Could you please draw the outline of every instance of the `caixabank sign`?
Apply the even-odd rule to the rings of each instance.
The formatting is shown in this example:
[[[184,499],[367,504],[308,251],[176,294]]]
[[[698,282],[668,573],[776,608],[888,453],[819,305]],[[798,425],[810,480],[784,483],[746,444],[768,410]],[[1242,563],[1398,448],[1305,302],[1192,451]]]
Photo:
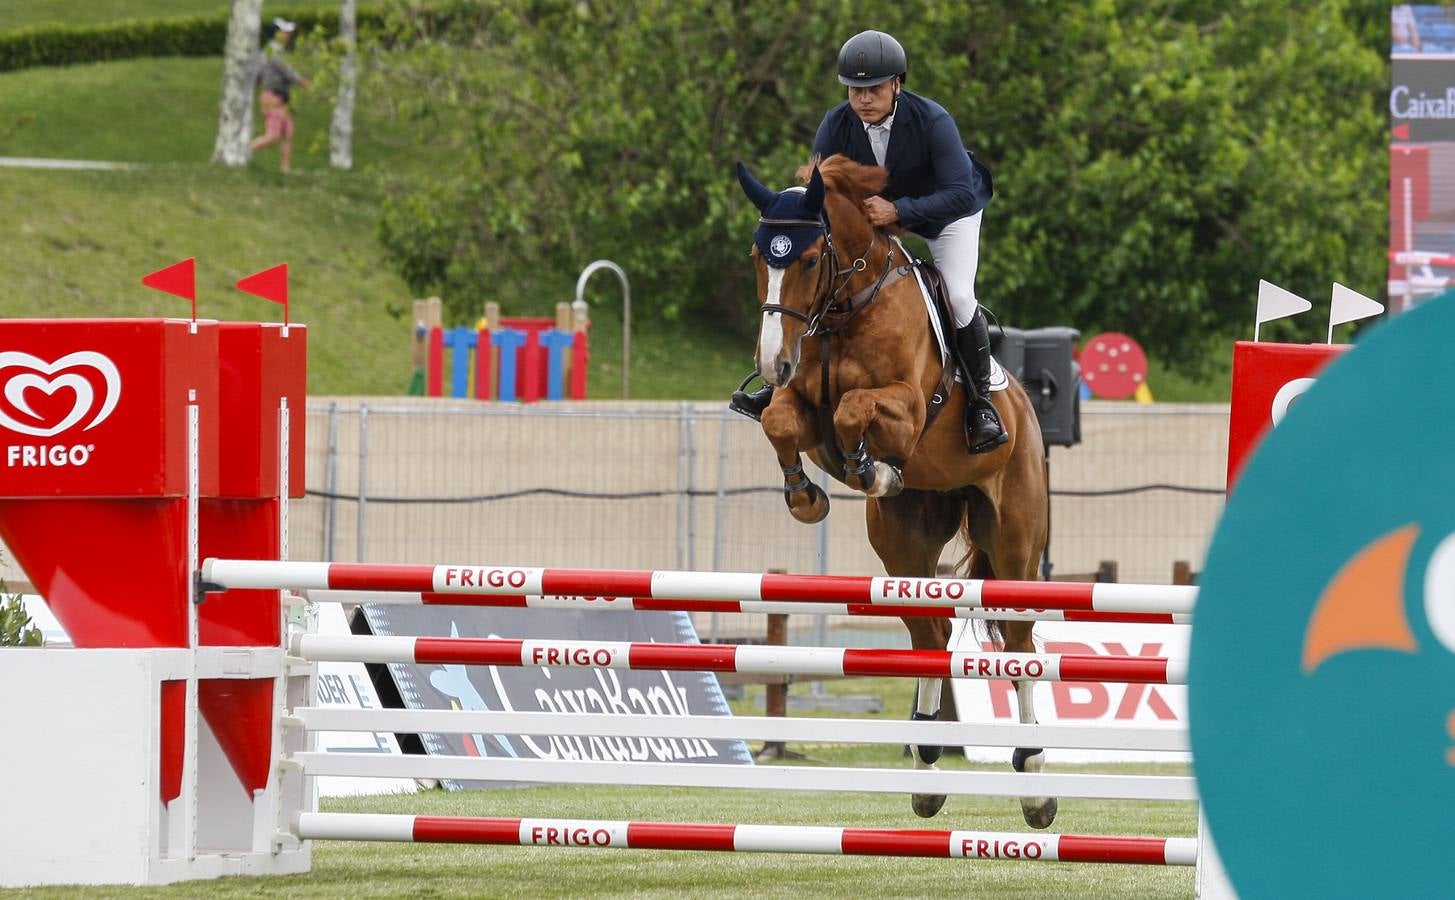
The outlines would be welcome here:
[[[185,495],[187,489],[189,405],[197,407],[199,439],[216,444],[217,324],[172,320],[73,320],[8,320],[0,323],[0,496],[135,497],[172,497]],[[216,465],[199,469],[201,493],[216,492]]]

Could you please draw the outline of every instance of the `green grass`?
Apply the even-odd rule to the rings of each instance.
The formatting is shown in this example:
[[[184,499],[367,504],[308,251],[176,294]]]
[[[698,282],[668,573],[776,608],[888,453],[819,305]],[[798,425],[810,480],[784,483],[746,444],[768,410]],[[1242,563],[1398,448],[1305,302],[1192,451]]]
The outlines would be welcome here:
[[[0,0],[0,29],[13,30],[47,24],[94,25],[125,20],[154,19],[187,16],[227,16],[230,5],[224,0]],[[273,0],[264,8],[264,21],[270,21],[276,10],[337,6],[336,0]]]
[[[312,874],[277,878],[232,878],[154,888],[49,888],[27,892],[32,897],[289,897],[694,897],[701,896],[890,897],[929,896],[1066,898],[1192,896],[1193,874],[1190,868],[766,854],[356,843],[316,841]],[[1004,798],[954,798],[934,821],[918,820],[908,809],[908,798],[893,795],[775,792],[771,794],[691,789],[549,787],[455,793],[432,791],[415,796],[341,799],[324,802],[324,811],[412,814],[817,825],[878,828],[915,828],[1026,831],[1015,800]],[[1190,836],[1196,832],[1190,804],[1137,804],[1067,800],[1055,828],[1064,832]]]
[[[61,68],[38,68],[0,75],[0,156],[46,157],[138,163],[208,162],[216,135],[222,68],[221,58],[134,59]],[[358,182],[373,173],[391,176],[434,168],[444,163],[441,153],[374,106],[361,102],[356,109],[354,159]],[[296,171],[328,170],[328,134],[333,99],[316,91],[300,90],[294,92],[295,144],[293,165]],[[278,149],[269,147],[258,154],[252,165],[262,170],[278,170]],[[317,75],[315,58],[299,58],[292,61],[305,77]],[[361,92],[371,96],[386,89],[367,73],[361,80]],[[254,108],[254,133],[260,135],[263,123]]]
[[[150,271],[193,255],[198,259],[198,315],[207,318],[278,321],[281,309],[232,289],[237,279],[283,261],[290,262],[291,320],[310,325],[310,392],[401,394],[409,376],[408,295],[403,283],[383,265],[373,233],[376,212],[373,198],[344,176],[322,175],[285,179],[272,173],[173,164],[134,172],[67,172],[0,169],[0,192],[7,214],[0,218],[0,284],[0,317],[188,316],[188,302],[144,288],[139,279]]]

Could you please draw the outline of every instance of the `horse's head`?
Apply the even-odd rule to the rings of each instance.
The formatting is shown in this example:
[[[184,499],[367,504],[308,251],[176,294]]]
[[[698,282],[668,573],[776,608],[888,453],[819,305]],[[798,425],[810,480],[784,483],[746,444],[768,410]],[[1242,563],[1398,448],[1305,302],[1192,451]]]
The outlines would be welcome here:
[[[884,187],[883,169],[863,167],[839,155],[822,162],[803,167],[798,174],[807,184],[775,192],[760,183],[740,161],[736,171],[744,192],[761,212],[751,254],[757,269],[758,291],[762,313],[757,352],[757,367],[765,382],[779,388],[792,380],[798,363],[802,338],[815,331],[820,317],[854,275],[864,269],[863,257],[846,266],[840,264],[828,208],[834,208],[834,221],[840,224],[839,242],[849,250],[869,240],[870,228],[859,207],[863,197]]]
[[[791,381],[798,362],[800,342],[821,305],[827,287],[825,254],[830,252],[827,220],[824,214],[824,181],[815,166],[806,187],[792,187],[777,194],[758,181],[741,162],[736,172],[746,194],[760,210],[759,225],[755,233],[752,253],[757,270],[758,291],[763,317],[758,340],[757,361],[759,372],[768,384],[780,387]]]

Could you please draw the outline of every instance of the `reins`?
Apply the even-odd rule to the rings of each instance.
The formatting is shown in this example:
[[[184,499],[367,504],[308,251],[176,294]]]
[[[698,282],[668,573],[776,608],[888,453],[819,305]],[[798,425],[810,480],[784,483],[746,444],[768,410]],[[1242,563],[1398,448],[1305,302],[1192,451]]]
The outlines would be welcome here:
[[[874,283],[847,298],[841,299],[840,295],[854,274],[867,269],[869,257],[879,239],[880,228],[871,228],[871,241],[865,252],[846,267],[840,264],[828,217],[825,211],[817,220],[759,218],[759,224],[786,227],[815,227],[820,229],[828,248],[829,265],[821,267],[815,284],[814,299],[807,313],[774,303],[765,303],[760,306],[762,313],[775,312],[806,323],[805,337],[820,336],[821,386],[817,414],[821,442],[833,476],[841,480],[845,477],[845,462],[852,463],[860,475],[866,463],[863,443],[847,456],[839,448],[833,425],[833,408],[829,364],[832,334],[845,326],[873,303],[885,286],[909,274],[913,263],[897,267],[893,263],[895,243],[886,239],[887,252],[883,269]],[[823,286],[826,273],[829,287]]]

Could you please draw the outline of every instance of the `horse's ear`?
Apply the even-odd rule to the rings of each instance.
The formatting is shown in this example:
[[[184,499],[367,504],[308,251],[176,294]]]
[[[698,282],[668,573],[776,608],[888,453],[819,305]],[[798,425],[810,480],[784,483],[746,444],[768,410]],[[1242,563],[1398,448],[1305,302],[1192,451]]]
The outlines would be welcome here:
[[[736,165],[736,171],[739,182],[747,196],[761,212],[776,198],[777,194],[757,180],[740,160]]]
[[[807,214],[816,215],[822,210],[825,191],[825,185],[819,168],[815,165],[808,183],[804,202]]]

